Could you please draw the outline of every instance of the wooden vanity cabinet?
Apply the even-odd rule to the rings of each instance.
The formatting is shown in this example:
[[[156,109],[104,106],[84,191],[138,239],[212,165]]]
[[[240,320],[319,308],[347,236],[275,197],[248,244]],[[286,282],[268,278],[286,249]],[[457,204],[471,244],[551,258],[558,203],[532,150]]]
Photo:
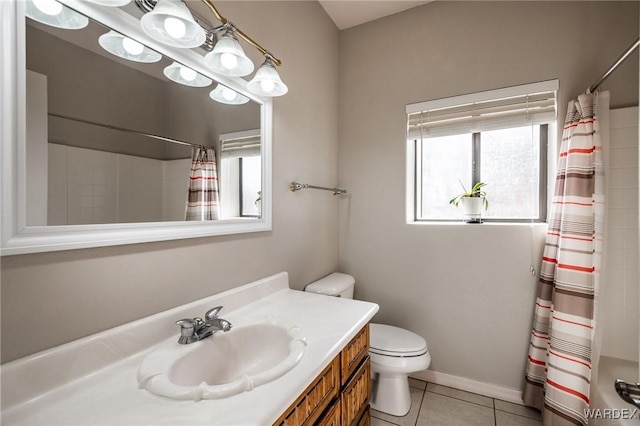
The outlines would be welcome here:
[[[341,392],[340,396],[341,404],[341,426],[356,426],[363,415],[368,413],[371,389],[370,382],[370,363],[368,354],[369,348],[369,326],[367,323],[347,345],[341,352],[339,356],[341,364]]]
[[[337,397],[330,406],[317,423],[318,426],[340,426],[342,421],[341,414],[341,400]]]
[[[366,426],[370,424],[369,408],[370,394],[370,363],[368,355],[369,345],[369,326],[367,323],[345,347],[341,352],[283,414],[274,425],[283,426],[305,426],[309,425],[330,426]]]
[[[370,363],[368,355],[363,361],[353,377],[347,383],[344,387],[340,395],[341,405],[341,425],[346,426],[356,426],[363,415],[369,406],[370,396]]]

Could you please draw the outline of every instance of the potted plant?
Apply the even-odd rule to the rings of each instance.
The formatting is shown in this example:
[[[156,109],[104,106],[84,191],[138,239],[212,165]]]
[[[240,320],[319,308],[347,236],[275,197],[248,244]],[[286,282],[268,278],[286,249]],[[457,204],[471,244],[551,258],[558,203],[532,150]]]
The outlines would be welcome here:
[[[261,204],[262,196],[261,191],[258,191],[257,194],[258,195],[254,203],[258,211],[258,216],[262,215],[261,214]]]
[[[489,204],[486,197],[487,193],[483,188],[488,184],[482,182],[478,182],[472,187],[471,191],[467,191],[461,181],[460,183],[464,191],[464,192],[452,198],[449,203],[457,207],[460,205],[463,211],[463,218],[465,222],[472,223],[481,223],[482,210],[488,209]]]

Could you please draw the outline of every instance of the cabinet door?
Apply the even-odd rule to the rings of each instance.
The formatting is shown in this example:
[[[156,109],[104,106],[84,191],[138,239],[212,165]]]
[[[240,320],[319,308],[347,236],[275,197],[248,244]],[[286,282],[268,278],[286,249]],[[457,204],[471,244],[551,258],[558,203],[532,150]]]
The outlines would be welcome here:
[[[363,359],[368,356],[369,344],[369,324],[366,324],[341,352],[341,372],[342,376],[341,383],[343,386],[349,379],[360,365]]]
[[[339,357],[336,357],[318,377],[274,425],[295,426],[310,425],[314,423],[328,406],[333,399],[338,395],[340,386],[339,361]]]
[[[341,394],[342,422],[342,426],[352,426],[358,424],[363,414],[368,408],[370,397],[370,361],[368,355],[365,360],[345,387]]]
[[[370,411],[368,407],[367,409],[360,419],[360,420],[357,425],[358,426],[370,426],[371,424],[371,422]]]
[[[321,419],[317,424],[319,426],[341,426],[341,404],[340,399],[337,399]]]

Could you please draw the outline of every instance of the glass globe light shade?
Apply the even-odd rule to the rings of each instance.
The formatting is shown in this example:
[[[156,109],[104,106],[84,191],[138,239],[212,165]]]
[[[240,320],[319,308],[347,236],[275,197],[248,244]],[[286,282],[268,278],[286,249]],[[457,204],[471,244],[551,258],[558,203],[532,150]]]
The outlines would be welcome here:
[[[210,98],[218,102],[233,105],[238,105],[247,103],[250,99],[225,86],[218,84],[215,89],[210,92]]]
[[[215,45],[212,51],[205,56],[205,63],[213,70],[223,75],[230,76],[240,77],[248,75],[254,70],[254,66],[251,60],[247,57],[232,30],[227,30],[225,33]]]
[[[55,0],[27,0],[25,3],[25,15],[34,20],[50,26],[66,29],[81,29],[87,26],[89,22],[88,18],[67,7]]]
[[[165,68],[163,72],[166,77],[175,82],[184,85],[194,87],[205,87],[212,84],[212,80],[206,77],[192,69],[177,62],[174,62]]]
[[[288,92],[288,87],[282,81],[277,71],[273,62],[270,58],[268,57],[258,70],[252,80],[247,83],[247,89],[251,92],[257,95],[271,97],[282,96]]]
[[[163,24],[165,30],[171,37],[175,39],[179,39],[185,36],[187,30],[186,25],[183,21],[173,17],[166,17]]]
[[[152,63],[160,61],[162,59],[162,55],[136,41],[122,35],[112,30],[100,36],[98,40],[101,47],[112,54],[127,60],[144,63]]]
[[[187,67],[181,66],[180,71],[180,75],[184,80],[188,81],[192,81],[196,79],[197,75],[198,75],[196,71],[191,69]]]
[[[133,55],[140,55],[144,50],[144,45],[138,42],[127,37],[124,37],[122,41],[123,48],[129,53]]]
[[[148,35],[159,42],[169,46],[183,48],[192,48],[200,46],[205,42],[206,36],[205,30],[195,21],[185,3],[179,0],[159,0],[153,10],[145,14],[140,20],[143,31]]]

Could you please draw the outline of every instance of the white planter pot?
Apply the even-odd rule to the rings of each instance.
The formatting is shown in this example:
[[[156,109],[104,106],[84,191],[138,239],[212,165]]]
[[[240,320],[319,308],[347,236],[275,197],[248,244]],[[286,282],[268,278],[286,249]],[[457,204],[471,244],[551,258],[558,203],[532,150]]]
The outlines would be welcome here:
[[[460,201],[459,205],[462,210],[463,216],[463,221],[471,223],[481,223],[482,212],[484,205],[484,197],[463,197]]]

